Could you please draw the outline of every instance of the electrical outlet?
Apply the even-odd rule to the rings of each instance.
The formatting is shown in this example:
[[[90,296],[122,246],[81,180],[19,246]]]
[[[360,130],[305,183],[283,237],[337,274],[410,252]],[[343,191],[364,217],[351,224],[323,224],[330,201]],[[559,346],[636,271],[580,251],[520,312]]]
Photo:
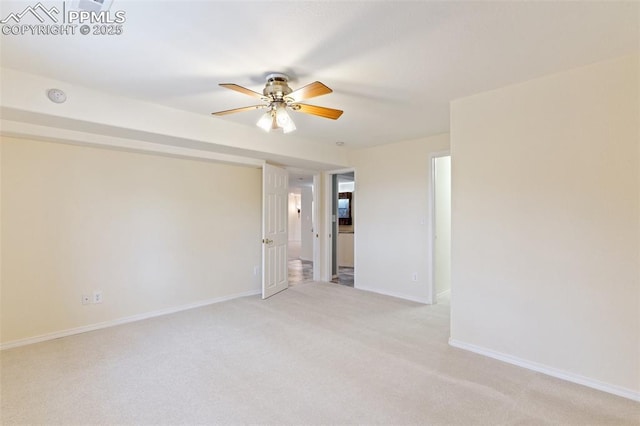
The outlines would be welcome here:
[[[412,281],[417,282],[418,278],[418,276],[417,272],[414,272],[412,275]]]
[[[260,269],[261,268],[257,265],[255,265],[253,270],[254,276],[255,276],[259,275]]]
[[[87,294],[82,294],[81,297],[81,301],[82,305],[87,305],[91,303],[91,296]]]
[[[94,291],[93,294],[93,298],[92,303],[97,304],[101,303],[103,302],[103,298],[102,291]]]

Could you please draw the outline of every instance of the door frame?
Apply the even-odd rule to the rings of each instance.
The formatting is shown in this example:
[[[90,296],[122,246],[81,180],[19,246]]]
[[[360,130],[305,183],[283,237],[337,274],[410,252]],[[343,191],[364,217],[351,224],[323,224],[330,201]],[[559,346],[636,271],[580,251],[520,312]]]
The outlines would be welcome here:
[[[281,166],[290,173],[304,174],[313,177],[312,190],[312,224],[313,228],[312,243],[312,263],[313,261],[312,278],[313,281],[321,281],[321,254],[320,243],[322,218],[320,215],[321,212],[319,206],[321,199],[319,195],[321,192],[322,184],[321,186],[322,173],[316,170],[311,170],[290,166]],[[287,252],[288,250],[288,241],[287,243]]]
[[[319,204],[320,199],[319,194],[321,187],[321,174],[316,172],[313,176],[312,200],[313,212],[312,210],[313,236],[313,281],[322,281],[322,275],[320,242],[321,228],[321,220]]]
[[[323,172],[324,181],[323,190],[323,207],[322,211],[323,215],[323,231],[320,242],[324,250],[322,250],[322,262],[320,272],[320,280],[328,282],[332,280],[332,273],[333,239],[338,237],[332,233],[333,217],[335,214],[337,222],[337,212],[332,212],[333,200],[333,176],[345,173],[354,173],[354,191],[357,184],[357,173],[355,168],[351,167]],[[357,265],[357,255],[356,257],[357,242],[355,237],[357,229],[357,221],[354,219],[354,271],[356,271]],[[354,275],[354,288],[357,288],[357,274]]]
[[[436,215],[436,171],[435,162],[437,158],[451,156],[450,150],[444,150],[430,153],[428,167],[429,172],[428,199],[429,210],[428,237],[428,248],[429,252],[427,266],[430,272],[428,276],[427,285],[428,304],[437,304],[437,292],[435,282],[436,278],[435,263],[435,243]]]

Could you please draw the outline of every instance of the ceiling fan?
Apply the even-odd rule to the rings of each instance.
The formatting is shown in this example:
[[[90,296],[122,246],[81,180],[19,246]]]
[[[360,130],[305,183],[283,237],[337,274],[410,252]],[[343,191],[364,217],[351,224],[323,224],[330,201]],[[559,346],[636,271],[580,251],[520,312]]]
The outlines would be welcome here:
[[[265,113],[255,124],[267,132],[277,129],[282,129],[285,134],[297,129],[287,110],[297,111],[335,120],[341,116],[343,111],[335,109],[299,103],[300,101],[331,93],[331,89],[319,81],[314,82],[294,91],[288,85],[289,78],[286,74],[278,73],[272,73],[266,76],[266,83],[262,94],[233,83],[221,83],[220,86],[260,99],[267,103],[211,113],[217,116],[256,109],[266,109]]]

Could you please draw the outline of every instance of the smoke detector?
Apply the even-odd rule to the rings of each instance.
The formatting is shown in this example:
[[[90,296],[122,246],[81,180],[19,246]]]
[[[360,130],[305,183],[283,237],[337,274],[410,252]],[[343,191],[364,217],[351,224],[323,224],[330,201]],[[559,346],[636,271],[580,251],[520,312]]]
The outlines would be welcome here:
[[[47,91],[47,96],[52,102],[60,104],[65,102],[67,98],[66,94],[61,90],[59,89],[52,88]]]

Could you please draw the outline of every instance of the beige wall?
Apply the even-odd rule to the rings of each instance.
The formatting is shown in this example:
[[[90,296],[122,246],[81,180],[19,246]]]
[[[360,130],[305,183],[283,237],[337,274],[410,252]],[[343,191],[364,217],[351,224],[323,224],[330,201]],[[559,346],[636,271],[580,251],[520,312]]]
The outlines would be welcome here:
[[[429,226],[431,222],[428,201],[431,183],[430,154],[449,150],[449,137],[447,134],[354,151],[351,154],[350,163],[355,169],[357,192],[357,231],[355,235],[355,287],[425,302],[430,299],[428,282],[432,272],[428,270],[428,262],[431,257],[429,239]],[[417,281],[412,280],[413,272],[417,273]]]
[[[254,266],[260,265],[261,169],[95,148],[4,138],[1,143],[1,244],[2,248],[1,329],[3,343],[119,319],[165,309],[260,290],[259,277],[254,275]],[[104,303],[82,306],[80,294],[102,289]]]
[[[640,248],[639,111],[638,56],[631,56],[572,70],[455,101],[451,107],[451,142],[453,167],[452,341],[541,366],[623,392],[640,392]]]

